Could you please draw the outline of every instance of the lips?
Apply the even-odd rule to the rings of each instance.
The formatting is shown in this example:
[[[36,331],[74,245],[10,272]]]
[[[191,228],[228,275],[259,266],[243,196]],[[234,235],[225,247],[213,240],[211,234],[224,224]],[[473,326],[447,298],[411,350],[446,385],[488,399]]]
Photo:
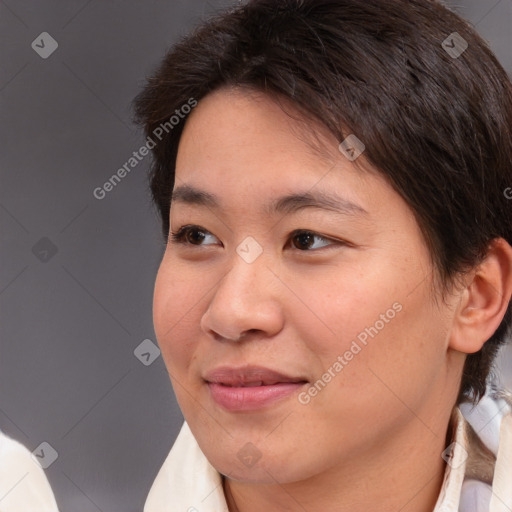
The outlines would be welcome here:
[[[291,376],[279,371],[257,366],[231,367],[223,366],[210,371],[203,377],[208,388],[211,399],[219,406],[230,413],[252,413],[270,411],[275,406],[290,398],[302,388],[308,381],[303,377]]]
[[[303,377],[290,376],[275,370],[257,366],[235,367],[228,367],[226,366],[215,369],[207,374],[204,378],[207,382],[222,385],[228,387],[247,387],[270,386],[285,383],[304,383],[308,381]]]

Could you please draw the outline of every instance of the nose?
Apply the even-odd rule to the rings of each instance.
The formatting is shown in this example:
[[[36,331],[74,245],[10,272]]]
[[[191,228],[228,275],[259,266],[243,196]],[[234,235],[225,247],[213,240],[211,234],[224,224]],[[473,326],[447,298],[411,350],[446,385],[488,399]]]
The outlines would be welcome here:
[[[201,318],[200,324],[202,331],[218,340],[238,341],[245,335],[253,333],[262,337],[270,337],[278,333],[283,328],[283,314],[279,297],[279,288],[282,284],[268,267],[262,256],[252,263],[247,263],[236,253],[227,272],[221,279],[214,290],[214,294],[206,311]]]

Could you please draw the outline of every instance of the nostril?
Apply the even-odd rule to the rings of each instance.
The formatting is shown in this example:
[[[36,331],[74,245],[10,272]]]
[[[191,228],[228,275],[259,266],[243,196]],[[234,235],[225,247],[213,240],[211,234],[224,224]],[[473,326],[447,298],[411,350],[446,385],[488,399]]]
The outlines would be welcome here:
[[[258,329],[250,329],[246,331],[245,331],[241,334],[239,336],[235,341],[240,341],[248,335],[260,332]]]

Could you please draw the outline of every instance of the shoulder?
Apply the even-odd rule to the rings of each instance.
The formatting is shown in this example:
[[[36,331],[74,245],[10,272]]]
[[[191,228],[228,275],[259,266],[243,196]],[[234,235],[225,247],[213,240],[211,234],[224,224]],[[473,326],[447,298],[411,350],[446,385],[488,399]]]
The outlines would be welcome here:
[[[37,510],[41,512],[57,512],[58,510],[53,493],[43,470],[33,459],[29,450],[16,440],[10,438],[0,431],[0,512],[23,512],[27,510]]]

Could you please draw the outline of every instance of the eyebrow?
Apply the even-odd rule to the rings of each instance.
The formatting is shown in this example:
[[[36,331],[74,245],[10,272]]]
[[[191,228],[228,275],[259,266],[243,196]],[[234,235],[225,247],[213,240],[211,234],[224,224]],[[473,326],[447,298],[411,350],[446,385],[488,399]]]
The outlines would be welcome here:
[[[368,212],[361,206],[335,194],[317,190],[311,190],[303,192],[285,195],[274,199],[264,206],[263,211],[266,215],[270,216],[278,214],[290,214],[308,208],[322,209],[345,215],[368,215]],[[202,206],[216,210],[222,209],[222,205],[217,196],[205,191],[189,185],[181,185],[173,190],[171,197],[171,202],[178,202],[190,205]]]

